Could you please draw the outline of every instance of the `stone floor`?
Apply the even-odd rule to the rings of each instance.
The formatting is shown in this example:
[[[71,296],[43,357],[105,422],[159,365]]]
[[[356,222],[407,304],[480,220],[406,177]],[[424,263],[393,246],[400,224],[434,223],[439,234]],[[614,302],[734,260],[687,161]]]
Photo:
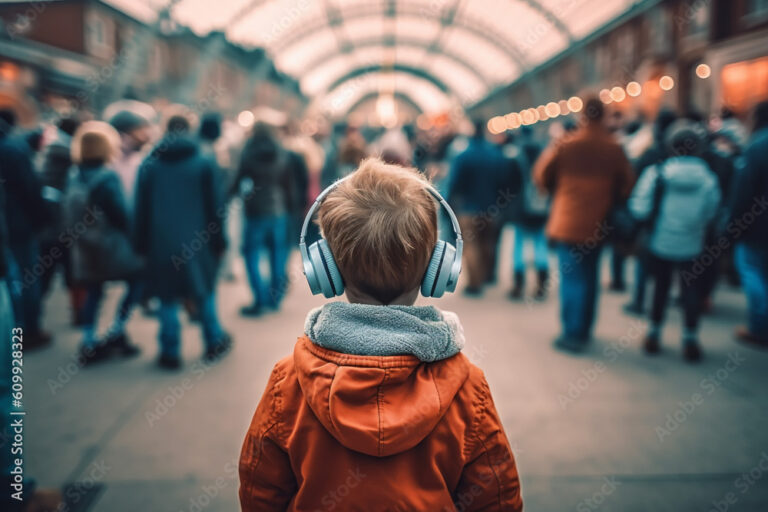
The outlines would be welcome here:
[[[768,511],[768,353],[750,350],[732,342],[732,331],[745,316],[745,301],[739,293],[724,286],[717,291],[714,313],[704,319],[701,335],[707,358],[698,366],[685,365],[680,356],[680,315],[672,312],[664,338],[664,353],[650,360],[639,350],[645,322],[620,313],[627,296],[602,292],[595,342],[588,353],[577,357],[553,351],[551,341],[558,331],[557,301],[513,303],[504,298],[510,276],[502,270],[500,282],[481,299],[467,299],[458,294],[439,300],[440,307],[460,313],[468,340],[466,352],[485,371],[518,462],[528,511]],[[305,283],[297,279],[280,312],[255,320],[240,318],[238,310],[250,297],[242,276],[219,287],[219,311],[236,344],[232,355],[210,368],[199,362],[202,346],[197,328],[184,324],[184,370],[173,375],[156,369],[156,321],[136,314],[128,331],[144,350],[140,358],[80,370],[74,362],[79,334],[68,326],[65,294],[57,292],[47,301],[46,327],[57,335],[54,347],[25,356],[27,472],[46,487],[80,482],[67,490],[74,511],[232,511],[238,509],[236,464],[243,436],[273,364],[290,351],[308,310],[324,301],[310,295]],[[111,289],[106,310],[110,317],[121,289]],[[301,278],[297,257],[291,261],[292,278]],[[509,250],[504,250],[502,261],[509,261]],[[511,245],[506,233],[503,247]]]

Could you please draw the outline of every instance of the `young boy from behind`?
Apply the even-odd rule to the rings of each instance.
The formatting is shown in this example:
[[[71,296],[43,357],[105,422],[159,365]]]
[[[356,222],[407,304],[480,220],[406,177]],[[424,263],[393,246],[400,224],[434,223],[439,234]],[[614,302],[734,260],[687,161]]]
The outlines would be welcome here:
[[[337,510],[386,511],[523,510],[516,464],[482,371],[460,353],[465,341],[457,315],[428,306],[413,306],[437,242],[437,203],[428,191],[429,185],[416,171],[370,159],[329,193],[318,209],[319,224],[343,280],[347,302],[331,302],[310,312],[292,355],[276,363],[244,441],[240,462],[240,502],[243,511],[304,511]]]

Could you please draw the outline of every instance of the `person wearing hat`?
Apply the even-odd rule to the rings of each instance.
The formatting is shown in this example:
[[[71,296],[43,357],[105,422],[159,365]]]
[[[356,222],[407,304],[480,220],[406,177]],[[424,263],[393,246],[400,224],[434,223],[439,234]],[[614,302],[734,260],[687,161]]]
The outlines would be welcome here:
[[[121,110],[109,119],[109,123],[118,133],[120,138],[119,153],[113,165],[122,183],[129,211],[132,209],[134,195],[139,166],[144,156],[142,149],[150,140],[151,124],[146,118],[139,114],[126,110]]]
[[[705,146],[705,134],[699,125],[681,119],[670,126],[665,137],[669,158],[644,170],[629,200],[630,212],[640,220],[651,220],[648,248],[648,267],[655,280],[652,309],[650,315],[651,325],[644,344],[645,352],[652,355],[660,352],[661,333],[668,302],[673,275],[679,272],[684,312],[683,356],[689,362],[698,361],[702,356],[698,338],[698,327],[702,304],[699,292],[701,272],[698,267],[706,262],[698,260],[704,249],[707,230],[717,211],[721,198],[717,177],[700,157]]]

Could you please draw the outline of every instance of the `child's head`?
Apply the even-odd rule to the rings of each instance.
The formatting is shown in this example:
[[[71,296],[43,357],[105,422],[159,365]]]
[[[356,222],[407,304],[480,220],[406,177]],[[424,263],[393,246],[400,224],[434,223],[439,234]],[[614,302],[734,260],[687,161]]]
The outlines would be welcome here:
[[[371,158],[363,161],[357,171],[330,193],[319,208],[318,222],[344,280],[348,297],[351,301],[374,302],[383,304],[400,303],[412,303],[415,299],[437,240],[437,204],[426,189],[427,181],[415,170],[387,164],[378,159]]]

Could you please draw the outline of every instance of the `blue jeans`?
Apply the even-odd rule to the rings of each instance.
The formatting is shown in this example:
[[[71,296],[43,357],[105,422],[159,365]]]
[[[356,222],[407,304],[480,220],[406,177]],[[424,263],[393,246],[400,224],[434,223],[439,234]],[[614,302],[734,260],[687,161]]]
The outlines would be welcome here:
[[[249,282],[254,298],[255,304],[267,307],[277,307],[283,297],[287,283],[285,275],[288,252],[287,240],[288,222],[288,215],[271,215],[273,216],[245,217],[243,237],[243,254]],[[269,258],[270,276],[268,282],[262,275],[260,265],[262,255],[266,252]]]
[[[560,243],[557,247],[560,279],[560,305],[564,336],[586,342],[590,337],[595,318],[596,306],[598,295],[598,279],[601,247],[588,248],[582,245]]]
[[[181,326],[178,313],[180,303],[176,300],[162,300],[158,315],[160,323],[159,340],[162,355],[170,357],[179,357],[181,341]],[[215,302],[215,295],[212,293],[198,303],[200,314],[200,322],[202,327],[204,340],[207,349],[215,349],[222,341],[224,333],[219,322]]]
[[[524,272],[526,267],[524,254],[525,244],[526,240],[530,240],[533,246],[534,256],[534,265],[537,270],[544,271],[548,270],[548,251],[546,238],[544,228],[535,229],[519,226],[515,226],[515,232],[513,250],[513,270],[516,272]]]
[[[94,346],[98,341],[96,331],[98,314],[104,295],[104,283],[99,283],[88,286],[86,299],[83,305],[81,315],[83,335],[83,340],[82,344],[85,346]],[[110,329],[109,335],[119,335],[124,331],[124,327],[133,309],[141,300],[143,295],[144,287],[143,283],[138,281],[126,282],[127,289],[115,314],[115,319],[113,325]]]
[[[768,341],[768,248],[751,246],[746,244],[738,244],[735,249],[735,263],[741,278],[743,288],[747,298],[748,306],[748,328],[751,334],[764,341]]]

